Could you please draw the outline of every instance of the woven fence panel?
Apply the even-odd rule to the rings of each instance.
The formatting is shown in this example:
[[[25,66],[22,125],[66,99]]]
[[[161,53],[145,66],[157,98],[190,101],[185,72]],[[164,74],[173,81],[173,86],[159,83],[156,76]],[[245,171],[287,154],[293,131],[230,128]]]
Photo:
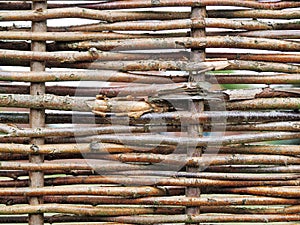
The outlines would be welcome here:
[[[0,1],[0,133],[0,222],[6,224],[83,224],[87,225],[166,224],[300,224],[300,190],[299,186],[300,162],[299,132],[300,128],[299,53],[300,1],[214,0],[114,0],[92,1],[11,1]]]

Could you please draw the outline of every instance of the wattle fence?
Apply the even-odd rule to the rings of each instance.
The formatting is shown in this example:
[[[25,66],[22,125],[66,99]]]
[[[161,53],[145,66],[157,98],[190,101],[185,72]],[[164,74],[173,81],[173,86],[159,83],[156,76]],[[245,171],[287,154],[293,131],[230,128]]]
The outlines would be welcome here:
[[[300,1],[218,0],[134,0],[58,1],[44,0],[24,1],[0,1],[0,122],[0,224],[48,224],[122,225],[135,224],[278,224],[299,224],[300,218],[300,145],[300,112],[300,72]]]

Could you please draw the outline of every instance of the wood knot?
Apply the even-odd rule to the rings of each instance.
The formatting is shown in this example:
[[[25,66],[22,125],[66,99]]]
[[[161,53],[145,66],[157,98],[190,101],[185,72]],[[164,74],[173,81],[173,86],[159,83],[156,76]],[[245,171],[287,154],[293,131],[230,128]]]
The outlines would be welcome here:
[[[161,3],[160,0],[151,0],[151,4],[154,5],[159,5]]]

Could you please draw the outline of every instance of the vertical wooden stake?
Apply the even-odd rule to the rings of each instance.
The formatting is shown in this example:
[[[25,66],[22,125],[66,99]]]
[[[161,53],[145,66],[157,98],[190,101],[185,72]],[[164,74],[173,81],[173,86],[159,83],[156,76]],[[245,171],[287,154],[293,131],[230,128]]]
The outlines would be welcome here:
[[[34,128],[45,127],[45,110],[40,110],[30,109],[30,127]],[[29,172],[30,182],[30,187],[44,187],[44,173],[40,171]],[[45,83],[31,83],[30,90],[30,95],[41,95],[45,94]],[[43,214],[29,214],[29,225],[44,225],[44,218]],[[32,22],[32,32],[47,32],[47,21],[40,21],[38,22]],[[32,51],[45,52],[46,50],[46,42],[32,41],[31,48]],[[32,10],[41,11],[47,9],[47,0],[43,0],[41,1],[36,1],[32,2]],[[33,61],[31,63],[31,71],[38,72],[45,71],[45,62]],[[44,163],[44,158],[42,154],[29,155],[29,161],[33,163]],[[43,197],[29,197],[29,205],[34,205],[43,204]],[[34,138],[31,140],[31,144],[36,145],[40,145],[44,144],[44,138]]]
[[[198,62],[205,61],[205,49],[192,49],[190,60],[193,62]],[[196,8],[192,8],[191,19],[202,19],[204,22],[206,15],[206,7],[198,7]],[[188,133],[189,137],[197,137],[202,136],[203,132],[203,127],[200,125],[189,125],[188,129]],[[189,111],[196,113],[204,112],[204,102],[199,102],[190,103]],[[186,187],[186,197],[199,197],[201,193],[201,189],[198,187]],[[190,157],[192,156],[199,157],[202,155],[202,150],[204,149],[198,148],[197,149],[193,146],[187,147],[187,156]],[[205,29],[192,29],[191,36],[197,38],[206,36]],[[195,215],[200,214],[200,207],[186,207],[186,215]],[[194,74],[190,74],[192,81],[199,82],[204,81],[204,76],[201,74],[197,74],[197,72],[192,73]],[[187,172],[199,172],[199,167],[186,167]],[[193,224],[200,224],[198,223],[185,223],[190,225]]]

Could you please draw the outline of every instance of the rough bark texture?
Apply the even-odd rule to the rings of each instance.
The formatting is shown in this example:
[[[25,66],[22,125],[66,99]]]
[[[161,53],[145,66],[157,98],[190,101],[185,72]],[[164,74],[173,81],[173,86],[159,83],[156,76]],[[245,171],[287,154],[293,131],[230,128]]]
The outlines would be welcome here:
[[[126,225],[141,224],[201,224],[296,223],[300,221],[299,181],[300,167],[299,83],[300,17],[300,1],[263,0],[152,0],[54,1],[38,0],[27,1],[9,0],[0,2],[0,34],[0,162],[0,223],[41,225],[46,224]],[[45,22],[53,19],[57,22],[49,27]],[[78,23],[73,23],[75,17],[82,20]],[[21,27],[19,21],[28,21]]]

